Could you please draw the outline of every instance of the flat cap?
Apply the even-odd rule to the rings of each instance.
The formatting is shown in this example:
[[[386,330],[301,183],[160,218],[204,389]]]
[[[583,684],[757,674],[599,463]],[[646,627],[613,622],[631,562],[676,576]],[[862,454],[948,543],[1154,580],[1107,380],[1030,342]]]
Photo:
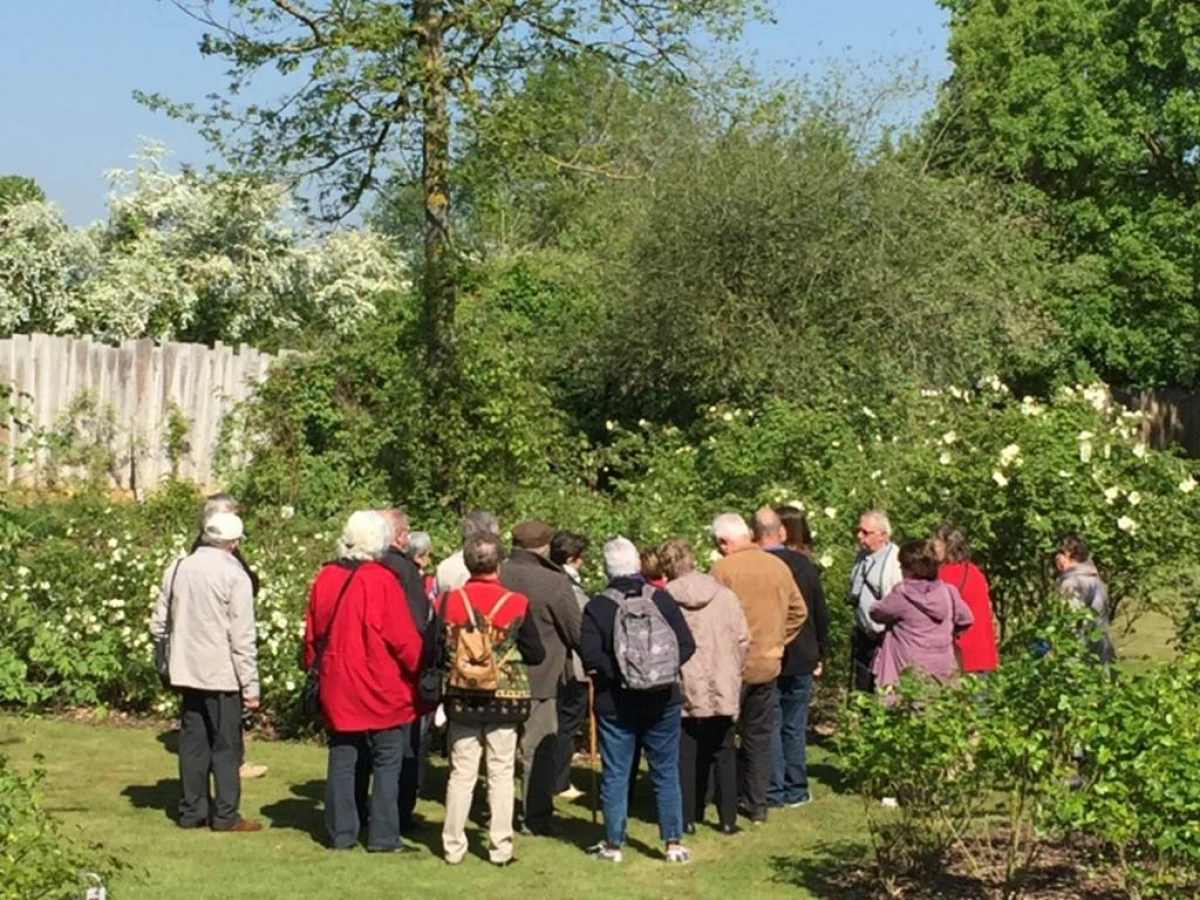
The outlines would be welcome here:
[[[526,549],[540,548],[550,544],[554,535],[554,530],[545,523],[534,520],[520,523],[513,528],[512,535],[514,546]]]

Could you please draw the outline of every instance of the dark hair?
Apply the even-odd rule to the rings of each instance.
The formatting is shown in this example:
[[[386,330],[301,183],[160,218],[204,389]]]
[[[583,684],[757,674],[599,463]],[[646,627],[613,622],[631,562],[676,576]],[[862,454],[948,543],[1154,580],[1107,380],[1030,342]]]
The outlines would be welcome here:
[[[813,545],[812,533],[805,513],[793,506],[776,507],[775,512],[784,526],[786,538],[787,547],[806,553],[810,553]]]
[[[503,557],[502,547],[498,536],[483,533],[473,535],[466,540],[463,550],[463,561],[469,573],[474,576],[491,574],[497,571]]]
[[[1062,553],[1076,562],[1087,562],[1090,558],[1090,550],[1085,540],[1078,533],[1072,532],[1061,537],[1057,546],[1057,552]]]
[[[906,575],[918,580],[932,581],[937,579],[939,566],[936,557],[928,540],[912,540],[904,543],[900,548],[898,556],[901,568]]]
[[[641,566],[641,574],[648,581],[660,579],[663,577],[663,570],[661,561],[659,555],[658,548],[654,547],[648,547],[639,551]]]
[[[564,531],[559,531],[553,536],[550,547],[550,560],[561,566],[573,559],[580,559],[590,546],[590,541],[585,535]]]
[[[932,538],[943,543],[945,550],[945,562],[956,563],[969,561],[971,555],[969,546],[963,532],[948,523],[941,523],[933,533]]]
[[[672,581],[696,569],[697,562],[694,552],[688,542],[680,538],[671,538],[662,544],[658,551],[658,555],[662,570],[663,576]]]

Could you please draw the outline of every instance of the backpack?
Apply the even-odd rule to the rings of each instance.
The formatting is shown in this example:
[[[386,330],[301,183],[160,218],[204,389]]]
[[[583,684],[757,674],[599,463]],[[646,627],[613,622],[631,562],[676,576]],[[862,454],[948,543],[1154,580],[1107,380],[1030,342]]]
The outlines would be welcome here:
[[[465,592],[459,589],[458,593],[466,610],[468,621],[465,625],[450,625],[454,650],[447,676],[447,688],[475,693],[495,693],[500,687],[500,663],[494,652],[495,644],[505,639],[506,629],[497,628],[493,623],[498,613],[512,595],[511,591],[503,594],[487,616],[477,615]]]
[[[626,689],[641,691],[666,688],[679,682],[680,652],[677,635],[653,599],[655,588],[647,584],[639,595],[627,596],[614,589],[603,593],[617,604],[614,628],[614,650],[618,668]]]

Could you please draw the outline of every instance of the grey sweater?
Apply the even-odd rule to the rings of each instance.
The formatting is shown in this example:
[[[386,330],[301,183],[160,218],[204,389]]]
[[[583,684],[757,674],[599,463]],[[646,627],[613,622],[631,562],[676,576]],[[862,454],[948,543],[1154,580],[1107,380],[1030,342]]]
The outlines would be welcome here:
[[[169,680],[173,687],[210,691],[239,692],[246,699],[258,698],[260,692],[257,665],[256,634],[252,585],[243,568],[227,550],[202,545],[191,555],[170,566],[164,574],[162,588],[149,626],[154,641],[167,644]]]

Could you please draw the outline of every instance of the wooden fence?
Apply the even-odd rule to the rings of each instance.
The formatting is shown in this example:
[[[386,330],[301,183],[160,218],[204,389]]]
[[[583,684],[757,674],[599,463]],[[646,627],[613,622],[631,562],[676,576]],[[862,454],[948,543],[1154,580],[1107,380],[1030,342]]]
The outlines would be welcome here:
[[[1143,438],[1150,446],[1162,449],[1177,443],[1189,457],[1200,458],[1200,394],[1170,389],[1162,389],[1154,391],[1114,391],[1115,398],[1127,407],[1144,412]]]
[[[117,346],[94,342],[91,338],[58,337],[36,334],[0,339],[0,382],[14,388],[24,427],[9,418],[2,463],[7,484],[34,484],[45,477],[46,467],[55,463],[43,437],[63,425],[72,408],[88,397],[93,408],[113,423],[110,475],[116,487],[138,491],[155,488],[172,470],[166,439],[173,406],[187,423],[186,443],[178,457],[178,475],[206,487],[214,486],[213,460],[222,419],[265,376],[274,357],[245,346],[168,343],[158,345],[151,340],[126,341]]]

